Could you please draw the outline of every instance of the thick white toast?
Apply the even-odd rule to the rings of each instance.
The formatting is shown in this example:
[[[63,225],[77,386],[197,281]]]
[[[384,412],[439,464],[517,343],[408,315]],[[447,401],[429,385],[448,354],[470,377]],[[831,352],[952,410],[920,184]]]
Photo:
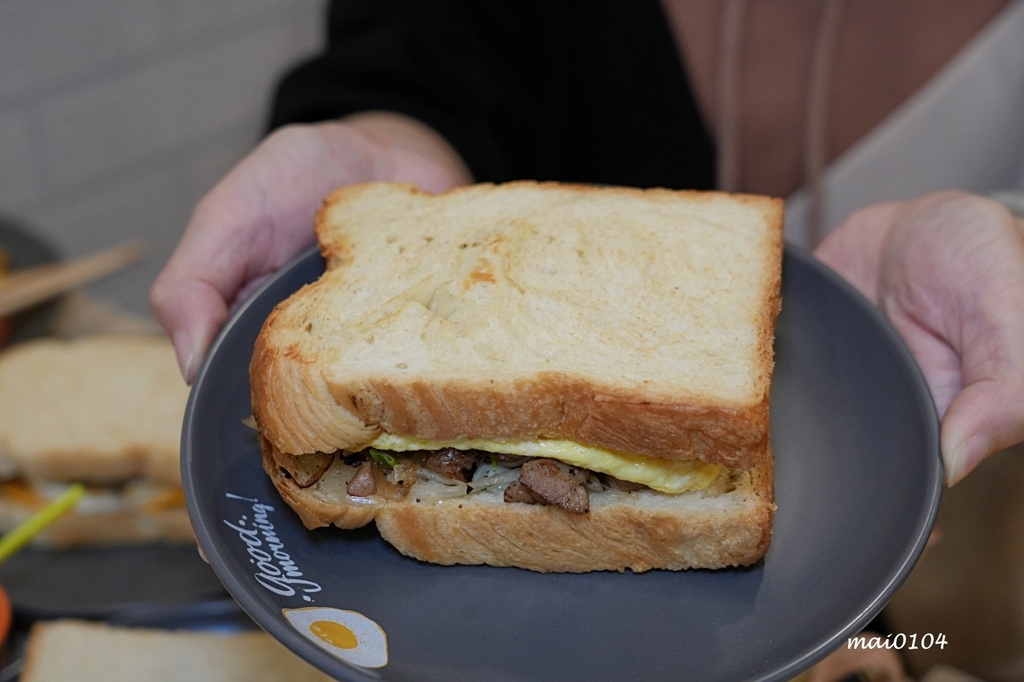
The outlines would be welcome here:
[[[316,230],[329,267],[322,278],[291,296],[271,313],[257,341],[250,369],[254,415],[261,433],[283,452],[293,454],[359,448],[382,431],[436,440],[478,437],[502,439],[561,438],[618,451],[675,459],[697,459],[734,468],[766,464],[775,320],[780,307],[782,202],[746,195],[586,187],[522,182],[501,185],[476,185],[433,197],[405,185],[379,183],[343,188],[330,197],[319,216]]]
[[[165,629],[109,625],[104,623],[70,619],[38,620],[32,626],[26,645],[25,664],[19,678],[24,682],[66,682],[70,680],[101,680],[112,682],[203,680],[209,682],[328,682],[331,678],[304,661],[263,631],[224,632],[213,630]]]

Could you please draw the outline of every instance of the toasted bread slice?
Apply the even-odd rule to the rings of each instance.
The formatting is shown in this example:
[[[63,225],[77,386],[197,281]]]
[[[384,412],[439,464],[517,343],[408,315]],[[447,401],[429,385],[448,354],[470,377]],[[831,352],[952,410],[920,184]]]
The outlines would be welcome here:
[[[103,680],[107,682],[146,680],[150,682],[188,680],[207,680],[213,682],[253,682],[287,680],[295,682],[326,682],[331,679],[295,655],[265,632],[256,630],[231,633],[117,626],[71,619],[59,619],[34,623],[26,645],[26,662],[20,678],[23,682],[64,682],[68,680]]]
[[[613,450],[671,459],[696,459],[733,468],[769,467],[768,426],[775,320],[780,307],[782,203],[756,196],[515,182],[503,185],[476,185],[433,196],[404,185],[380,183],[347,187],[333,193],[318,217],[317,232],[328,265],[324,277],[288,298],[272,312],[258,337],[250,369],[253,410],[260,432],[284,453],[297,454],[359,448],[383,431],[435,440],[466,438],[518,439],[559,438]]]

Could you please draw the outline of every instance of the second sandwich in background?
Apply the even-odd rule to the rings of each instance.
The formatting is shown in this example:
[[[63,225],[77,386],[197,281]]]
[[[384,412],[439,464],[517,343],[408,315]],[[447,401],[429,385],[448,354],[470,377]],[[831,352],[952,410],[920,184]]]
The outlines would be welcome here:
[[[189,390],[178,372],[172,345],[162,336],[138,334],[85,336],[74,340],[38,339],[23,342],[0,352],[0,531],[10,530],[64,492],[71,483],[83,483],[88,491],[76,508],[34,539],[36,546],[64,547],[165,542],[191,542],[193,538],[180,481],[180,432]]]

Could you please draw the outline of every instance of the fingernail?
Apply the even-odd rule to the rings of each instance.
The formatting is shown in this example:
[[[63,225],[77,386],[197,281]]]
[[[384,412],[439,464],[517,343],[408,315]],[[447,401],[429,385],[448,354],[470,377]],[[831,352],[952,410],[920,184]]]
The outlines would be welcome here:
[[[950,457],[947,474],[947,484],[951,486],[963,479],[969,472],[973,470],[988,452],[989,446],[987,437],[981,434],[977,434],[970,437],[954,449]]]
[[[187,333],[183,330],[176,331],[172,338],[172,343],[174,347],[178,363],[186,383],[191,383],[192,378],[191,373],[194,360],[194,354],[190,340]]]

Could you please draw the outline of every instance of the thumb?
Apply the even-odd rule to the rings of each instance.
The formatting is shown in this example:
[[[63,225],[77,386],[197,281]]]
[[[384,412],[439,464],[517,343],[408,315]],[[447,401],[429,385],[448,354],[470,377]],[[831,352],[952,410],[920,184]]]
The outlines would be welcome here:
[[[151,301],[155,316],[170,338],[175,350],[179,367],[186,382],[191,384],[195,378],[200,364],[217,332],[227,319],[229,311],[223,295],[213,284],[197,279],[174,281],[158,280],[151,292]]]
[[[947,484],[951,486],[961,480],[989,455],[1024,440],[1024,386],[1017,367],[1016,372],[1003,377],[981,380],[966,386],[951,402],[942,420],[941,447],[946,463]]]

